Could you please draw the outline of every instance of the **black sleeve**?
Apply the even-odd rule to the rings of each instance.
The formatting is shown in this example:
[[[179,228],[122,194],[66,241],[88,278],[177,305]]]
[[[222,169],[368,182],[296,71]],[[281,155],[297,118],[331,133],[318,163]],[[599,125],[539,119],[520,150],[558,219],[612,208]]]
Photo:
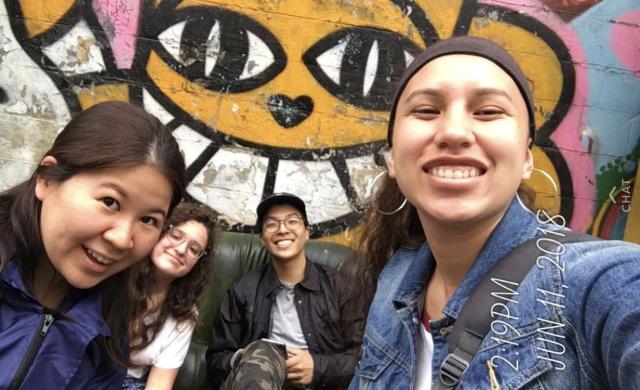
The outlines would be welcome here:
[[[346,389],[351,381],[359,356],[359,346],[348,349],[341,353],[331,354],[311,354],[314,362],[313,385],[314,389]]]
[[[214,320],[211,340],[206,355],[207,366],[209,379],[216,389],[220,386],[228,374],[231,368],[230,363],[231,358],[236,351],[241,348],[240,344],[242,339],[242,315],[239,300],[233,288],[227,291],[223,297],[217,314]]]
[[[355,263],[346,260],[336,276],[335,290],[340,306],[340,327],[344,348],[340,353],[328,354],[312,354],[314,362],[314,375],[313,382],[314,388],[339,389],[346,389],[351,381],[360,356],[360,351],[370,300],[369,295],[363,291],[364,285],[357,280]]]

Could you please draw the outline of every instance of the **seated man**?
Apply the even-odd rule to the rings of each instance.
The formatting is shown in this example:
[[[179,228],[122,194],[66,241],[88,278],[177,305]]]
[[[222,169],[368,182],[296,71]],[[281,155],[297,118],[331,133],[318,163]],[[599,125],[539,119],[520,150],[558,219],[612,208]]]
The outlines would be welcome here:
[[[357,363],[365,314],[354,316],[352,307],[347,309],[348,293],[344,275],[307,259],[303,250],[310,236],[304,202],[295,195],[280,193],[267,197],[258,205],[257,212],[261,240],[273,258],[271,262],[250,272],[234,284],[223,298],[214,326],[211,342],[206,356],[210,378],[217,387],[224,380],[221,389],[272,389],[291,388],[321,388],[338,389],[347,387]],[[278,348],[278,343],[286,344],[286,351]],[[279,343],[266,342],[263,337]]]

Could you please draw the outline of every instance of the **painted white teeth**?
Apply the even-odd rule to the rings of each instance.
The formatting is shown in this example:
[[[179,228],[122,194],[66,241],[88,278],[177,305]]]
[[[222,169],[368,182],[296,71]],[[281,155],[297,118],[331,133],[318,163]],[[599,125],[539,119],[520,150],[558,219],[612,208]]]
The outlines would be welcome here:
[[[472,167],[435,167],[430,170],[431,174],[437,177],[449,179],[457,179],[475,177],[479,176],[480,172],[478,168]]]

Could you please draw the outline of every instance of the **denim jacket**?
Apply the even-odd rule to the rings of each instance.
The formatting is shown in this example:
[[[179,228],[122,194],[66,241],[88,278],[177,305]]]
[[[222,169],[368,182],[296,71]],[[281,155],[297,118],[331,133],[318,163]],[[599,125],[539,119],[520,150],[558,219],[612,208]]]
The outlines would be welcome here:
[[[501,389],[640,389],[640,246],[620,241],[595,240],[564,245],[553,252],[563,252],[557,256],[538,257],[538,261],[518,285],[508,281],[496,281],[494,292],[500,296],[504,305],[500,314],[493,313],[491,328],[460,382],[459,389],[488,389],[497,382]],[[416,376],[416,343],[420,326],[419,298],[424,290],[435,264],[428,245],[424,243],[418,250],[399,249],[391,258],[379,277],[375,296],[369,312],[362,348],[362,356],[349,389],[414,389]],[[514,201],[487,241],[462,282],[444,308],[444,318],[430,321],[434,350],[432,363],[433,381],[439,376],[440,366],[448,353],[447,339],[462,308],[473,290],[488,270],[515,247],[529,239],[538,236],[551,237],[562,230],[551,223],[543,224]]]

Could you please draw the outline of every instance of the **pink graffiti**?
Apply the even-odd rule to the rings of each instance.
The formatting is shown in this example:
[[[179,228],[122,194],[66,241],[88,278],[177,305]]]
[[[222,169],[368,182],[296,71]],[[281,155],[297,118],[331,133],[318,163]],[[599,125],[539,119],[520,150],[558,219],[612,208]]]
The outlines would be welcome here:
[[[108,38],[115,61],[116,65],[119,69],[130,69],[132,65],[136,49],[136,37],[138,29],[140,10],[140,0],[93,0],[93,7],[98,19]]]
[[[575,79],[575,94],[569,110],[552,135],[551,138],[566,162],[571,175],[573,190],[573,215],[568,218],[571,222],[570,227],[576,230],[584,231],[590,226],[593,217],[596,194],[594,166],[590,156],[580,141],[581,128],[585,122],[586,110],[588,99],[588,76],[585,55],[578,36],[574,30],[555,13],[547,12],[539,0],[513,0],[509,2],[502,0],[486,0],[480,2],[510,9],[517,12],[523,12],[541,22],[555,33],[564,43],[567,47],[574,65]]]
[[[640,37],[640,9],[635,9],[620,16],[614,23],[610,31],[609,40],[611,48],[620,62],[627,68],[632,71],[635,76],[640,78],[640,39],[629,39],[633,36]]]

